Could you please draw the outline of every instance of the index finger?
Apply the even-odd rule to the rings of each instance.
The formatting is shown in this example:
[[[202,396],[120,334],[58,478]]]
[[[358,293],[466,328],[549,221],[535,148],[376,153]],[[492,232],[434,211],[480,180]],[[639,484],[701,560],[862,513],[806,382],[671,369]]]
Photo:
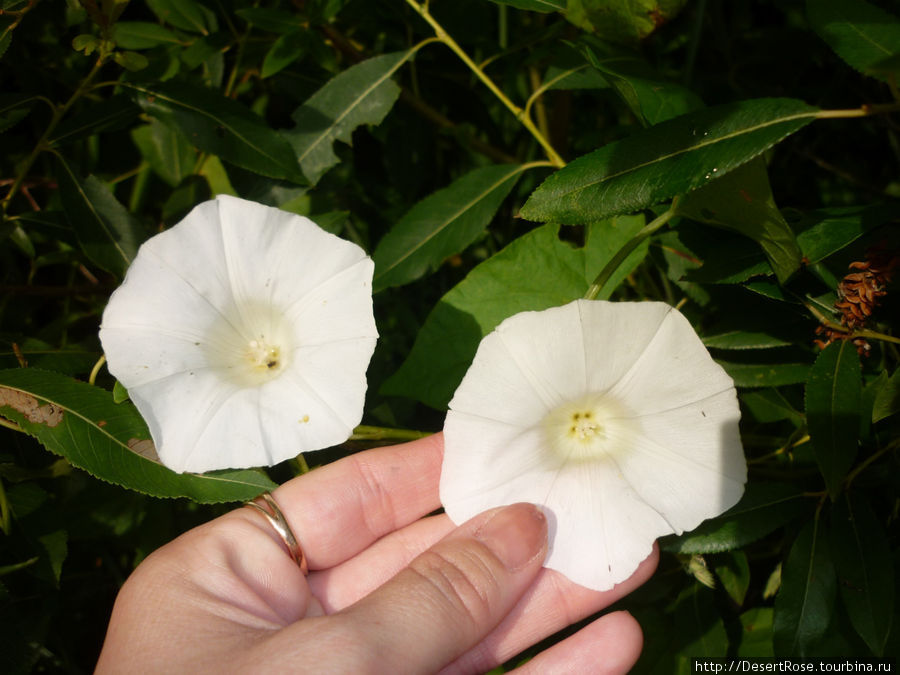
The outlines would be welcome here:
[[[311,570],[329,568],[352,557],[381,537],[419,519],[440,506],[438,490],[443,448],[443,438],[441,433],[400,445],[377,448],[352,455],[293,479],[276,489],[273,494],[305,553]]]

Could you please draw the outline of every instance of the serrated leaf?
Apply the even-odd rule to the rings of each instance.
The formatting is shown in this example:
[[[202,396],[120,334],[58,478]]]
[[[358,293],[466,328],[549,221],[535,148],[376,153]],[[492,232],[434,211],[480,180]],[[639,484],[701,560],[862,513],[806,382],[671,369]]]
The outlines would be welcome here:
[[[171,187],[177,186],[182,180],[193,172],[197,158],[196,152],[181,133],[155,119],[150,124],[137,127],[131,130],[131,135],[143,158],[157,174]]]
[[[752,239],[761,246],[780,283],[785,283],[800,267],[802,252],[793,231],[776,206],[771,190],[764,161],[758,157],[721,177],[687,194],[678,203],[676,212],[694,220],[723,227]]]
[[[566,0],[491,0],[495,3],[514,7],[518,9],[534,11],[545,13],[557,11],[566,11]]]
[[[796,99],[755,99],[703,109],[656,125],[579,158],[550,176],[531,195],[522,210],[522,216],[537,221],[556,221],[571,224],[593,222],[613,215],[640,210],[695,189],[752,159],[814,119],[818,110]]]
[[[145,233],[138,222],[115,197],[107,185],[92,175],[82,180],[62,157],[57,155],[60,170],[58,174],[60,193],[67,217],[85,254],[97,265],[121,278],[136,254],[139,246],[145,238]]]
[[[308,33],[300,31],[294,31],[282,35],[274,42],[264,58],[260,74],[261,78],[267,78],[279,72],[304,55],[308,48]]]
[[[195,0],[147,0],[147,4],[157,17],[161,20],[183,30],[206,35],[217,29],[217,23],[213,13]]]
[[[876,423],[890,416],[900,412],[900,368],[893,373],[893,374],[878,390],[876,394],[872,411],[872,422]]]
[[[49,450],[64,457],[72,464],[102,480],[157,497],[187,497],[199,502],[210,503],[247,500],[277,486],[260,472],[249,470],[212,472],[204,475],[176,473],[130,448],[152,447],[147,426],[131,403],[115,404],[110,392],[55,373],[28,368],[0,371],[0,412],[20,426]]]
[[[835,574],[824,526],[817,518],[807,523],[798,535],[792,546],[782,571],[782,584],[775,601],[773,631],[775,655],[785,657],[811,657],[810,649],[825,633],[831,618],[836,592]]]
[[[843,478],[853,463],[857,453],[861,388],[861,368],[858,354],[855,347],[850,341],[842,340],[831,344],[820,354],[810,371],[806,389],[806,414],[811,443],[817,463],[824,479],[830,495],[835,498],[840,491]]]
[[[749,388],[781,386],[805,382],[809,376],[811,365],[802,363],[778,363],[768,364],[746,363],[737,363],[716,359],[730,377],[734,380],[735,386]]]
[[[408,283],[439,267],[446,258],[462,251],[478,237],[490,222],[500,205],[512,189],[525,167],[517,165],[499,165],[475,169],[456,180],[449,186],[432,194],[418,203],[398,221],[379,243],[373,254],[375,265],[373,287],[375,291]]]
[[[746,486],[744,495],[736,505],[720,516],[706,521],[692,531],[679,536],[671,536],[660,541],[663,550],[683,554],[706,554],[738,549],[778,529],[808,508],[802,493],[796,487],[778,483],[751,483]]]
[[[870,67],[896,54],[900,45],[900,19],[865,0],[807,0],[807,11],[812,27],[846,63],[861,72],[867,72]],[[870,73],[877,77],[886,78],[880,73]]]
[[[444,409],[469,366],[481,339],[504,319],[520,311],[539,310],[561,305],[583,296],[591,283],[608,260],[645,224],[642,218],[619,218],[589,226],[584,249],[577,249],[559,240],[559,226],[551,224],[538,228],[517,239],[501,251],[472,270],[466,278],[446,294],[428,316],[406,361],[382,388],[383,393],[410,397],[437,409]],[[603,289],[600,299],[605,299],[647,254],[646,240],[626,259]]]
[[[324,173],[339,161],[332,148],[336,139],[349,144],[354,129],[363,124],[378,125],[390,111],[401,90],[390,78],[417,50],[411,50],[377,56],[352,66],[329,81],[292,114],[296,127],[283,133],[296,153],[296,159],[309,181],[315,184]]]
[[[856,630],[876,656],[882,656],[890,633],[894,614],[894,571],[891,561],[891,547],[886,533],[867,502],[855,495],[852,499],[845,494],[835,505],[831,518],[832,552],[842,598],[851,622]]]
[[[169,44],[179,45],[183,43],[175,33],[161,25],[149,22],[134,21],[118,22],[112,28],[112,38],[120,48],[136,50],[149,49],[160,45]]]
[[[272,178],[304,182],[290,146],[283,136],[271,128],[258,116],[243,105],[212,90],[179,83],[165,83],[152,90],[140,89],[136,101],[147,113],[163,122],[180,130],[195,147],[215,155],[226,161],[253,172]]]
[[[55,130],[49,141],[54,144],[60,144],[70,142],[90,136],[97,133],[125,128],[141,113],[140,109],[127,95],[118,95],[91,105],[64,120]]]

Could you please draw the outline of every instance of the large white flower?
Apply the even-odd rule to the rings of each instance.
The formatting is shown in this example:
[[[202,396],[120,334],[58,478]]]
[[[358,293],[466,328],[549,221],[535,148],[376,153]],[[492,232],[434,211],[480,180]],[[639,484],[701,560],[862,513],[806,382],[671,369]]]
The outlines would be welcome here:
[[[100,336],[111,373],[124,385],[147,422],[161,461],[177,472],[270,465],[299,454],[344,442],[361,419],[366,387],[365,373],[377,338],[371,295],[373,264],[361,248],[324,231],[309,219],[237,198],[222,196],[197,206],[182,222],[144,243],[103,314]]]
[[[582,300],[540,312],[524,312],[507,319],[482,340],[473,363],[451,401],[445,425],[445,449],[440,488],[442,504],[457,524],[488,508],[525,500],[543,505],[549,517],[551,549],[545,564],[590,589],[605,590],[629,577],[650,551],[656,537],[691,529],[735,504],[742,494],[747,470],[738,432],[739,408],[732,380],[716,365],[683,315],[662,302],[621,303]]]

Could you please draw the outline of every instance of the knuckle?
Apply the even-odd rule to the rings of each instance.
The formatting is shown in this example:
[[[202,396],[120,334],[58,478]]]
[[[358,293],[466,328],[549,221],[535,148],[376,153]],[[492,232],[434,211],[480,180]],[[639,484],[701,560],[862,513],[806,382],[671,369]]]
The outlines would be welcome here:
[[[457,620],[464,619],[479,625],[491,614],[493,605],[500,594],[501,583],[494,568],[483,553],[470,547],[447,551],[432,549],[425,552],[411,563],[410,570],[426,582],[422,592],[436,604],[438,610]]]

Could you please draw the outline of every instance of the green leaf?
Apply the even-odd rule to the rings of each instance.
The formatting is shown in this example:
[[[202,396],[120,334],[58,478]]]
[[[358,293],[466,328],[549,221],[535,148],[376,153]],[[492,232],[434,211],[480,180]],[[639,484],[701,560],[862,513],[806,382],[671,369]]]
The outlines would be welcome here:
[[[112,38],[120,48],[134,50],[149,49],[160,45],[169,44],[179,45],[183,43],[174,32],[156,23],[136,21],[129,22],[119,22],[114,25],[112,31]]]
[[[857,453],[861,388],[861,366],[855,346],[849,341],[842,340],[831,344],[819,355],[810,372],[806,390],[806,414],[812,448],[830,495],[835,498],[840,491],[842,480],[853,463]]]
[[[28,116],[34,101],[34,97],[23,95],[0,95],[0,133],[4,132]]]
[[[373,254],[375,265],[373,287],[375,291],[408,283],[439,267],[446,258],[463,250],[477,238],[491,221],[500,205],[512,189],[525,167],[517,165],[497,165],[476,169],[455,180],[451,185],[430,195],[418,203],[397,222],[379,243]]]
[[[735,386],[748,388],[780,386],[805,382],[810,374],[810,365],[802,363],[776,363],[772,364],[738,363],[716,359],[730,377],[734,380]]]
[[[900,216],[900,205],[894,203],[876,204],[862,206],[825,208],[806,213],[793,227],[797,232],[797,240],[804,255],[811,265],[819,262],[848,246],[868,231],[892,221]]]
[[[770,423],[785,420],[789,420],[798,425],[804,421],[804,416],[788,401],[780,390],[774,388],[751,391],[743,391],[740,396],[741,403],[748,409],[755,419],[761,423]]]
[[[195,150],[187,141],[181,133],[153,118],[150,124],[137,127],[131,130],[131,135],[143,158],[157,174],[171,187],[177,186],[182,180],[193,172],[197,158]]]
[[[139,107],[127,95],[117,95],[89,106],[67,118],[55,129],[49,141],[57,145],[85,138],[97,133],[122,129],[129,125],[141,112]]]
[[[725,555],[723,562],[713,568],[723,588],[738,607],[743,605],[750,582],[750,568],[746,554],[742,551],[733,551]]]
[[[271,46],[264,59],[260,74],[261,78],[267,78],[279,72],[304,55],[308,48],[308,32],[295,31],[280,36]]]
[[[138,71],[147,68],[149,64],[149,60],[144,56],[136,52],[127,51],[125,52],[116,52],[114,55],[114,61],[124,68],[129,71]]]
[[[183,30],[206,35],[215,30],[217,26],[215,16],[211,11],[195,0],[147,0],[147,4],[160,20]]]
[[[268,8],[249,7],[236,10],[235,13],[256,28],[266,31],[282,34],[296,31],[300,29],[309,29],[303,16],[296,13]]]
[[[594,68],[601,72],[644,126],[650,126],[691,112],[703,108],[703,101],[694,93],[685,87],[668,81],[658,73],[645,61],[634,56],[619,54],[600,57],[590,47],[584,46],[582,52]]]
[[[896,54],[900,46],[900,20],[895,16],[864,0],[807,0],[807,11],[812,27],[846,63],[861,72],[865,72],[872,66]],[[882,79],[886,79],[883,75],[872,73]]]
[[[590,226],[584,249],[577,249],[559,240],[559,226],[551,224],[538,228],[515,240],[504,249],[476,267],[467,277],[444,296],[428,316],[408,357],[399,370],[386,381],[382,393],[405,396],[417,400],[437,409],[444,409],[469,366],[481,339],[504,319],[521,311],[538,310],[561,305],[583,296],[590,284],[605,264],[643,225],[643,218],[619,218]],[[646,241],[622,264],[600,295],[605,299],[646,254]]]
[[[63,565],[68,553],[68,533],[64,530],[58,530],[38,536],[38,541],[47,555],[47,562],[52,573],[54,581],[58,586]]]
[[[704,344],[709,348],[731,350],[764,349],[779,347],[791,344],[790,342],[764,332],[742,331],[729,331],[729,332],[711,336],[706,336],[702,338]]]
[[[817,109],[795,99],[755,99],[703,109],[659,124],[579,158],[550,176],[530,197],[522,210],[522,216],[537,221],[556,221],[572,224],[592,222],[612,215],[640,210],[695,189],[752,159],[814,119]]]
[[[717,225],[739,233],[755,241],[762,247],[771,266],[780,282],[784,283],[799,269],[802,256],[800,247],[792,230],[776,206],[771,190],[764,160],[758,158],[687,194],[677,203],[677,213],[697,221]]]
[[[399,95],[400,89],[390,78],[416,52],[415,48],[410,50],[377,56],[352,66],[329,81],[292,114],[296,127],[284,133],[296,153],[296,158],[309,181],[315,184],[324,173],[339,161],[332,148],[336,139],[350,144],[353,130],[363,124],[377,125],[384,119]]]
[[[18,352],[25,360],[29,366],[74,375],[88,373],[101,354],[98,348],[88,348],[70,344],[63,348],[53,345],[41,340],[31,338],[27,338],[17,343]],[[17,355],[10,342],[2,340],[0,350],[0,368],[13,368],[19,365]]]
[[[835,572],[830,556],[828,542],[822,523],[817,519],[807,523],[798,535],[792,546],[783,568],[781,589],[776,597],[774,612],[774,644],[776,656],[784,657],[811,657],[810,649],[825,633],[831,618],[836,592]]]
[[[140,224],[115,197],[106,184],[92,175],[82,180],[61,156],[57,155],[60,170],[58,176],[60,193],[67,217],[85,254],[98,266],[122,278],[135,255],[146,234]]]
[[[878,390],[876,395],[872,412],[872,422],[876,423],[890,416],[900,412],[900,369],[897,369],[889,379]]]
[[[675,17],[688,0],[568,0],[565,15],[568,20],[583,29],[594,33],[606,41],[634,46],[660,26]]]
[[[566,10],[566,0],[491,0],[498,4],[508,5],[518,9],[534,11],[546,13],[550,12]]]
[[[292,150],[285,138],[266,124],[264,120],[241,104],[215,91],[179,83],[166,83],[152,90],[140,89],[136,101],[149,114],[163,122],[180,130],[195,147],[215,155],[226,161],[253,172],[272,178],[303,182]]]
[[[661,547],[667,551],[683,554],[700,554],[715,553],[738,549],[778,529],[808,508],[802,493],[794,486],[778,483],[751,483],[747,485],[740,502],[718,517],[706,521],[692,531],[679,536],[670,536],[661,540]]]
[[[11,39],[12,35],[11,30],[10,32],[6,32],[0,35],[0,59],[2,59],[9,47],[11,43]]]
[[[882,656],[891,630],[894,611],[894,572],[891,560],[891,547],[886,533],[867,502],[855,495],[852,499],[845,494],[835,505],[831,519],[832,553],[839,583],[840,593],[851,622],[856,630],[876,656]]]
[[[28,368],[0,371],[0,409],[5,417],[14,421],[49,450],[64,457],[72,464],[102,480],[157,497],[188,497],[196,501],[208,503],[248,500],[276,486],[261,472],[250,470],[211,472],[203,475],[175,473],[138,452],[153,449],[146,425],[134,406],[129,403],[115,404],[111,392],[50,372]]]
[[[774,652],[772,646],[774,613],[772,607],[757,607],[741,614],[740,619],[742,627],[742,633],[737,655],[745,658],[774,657]]]

